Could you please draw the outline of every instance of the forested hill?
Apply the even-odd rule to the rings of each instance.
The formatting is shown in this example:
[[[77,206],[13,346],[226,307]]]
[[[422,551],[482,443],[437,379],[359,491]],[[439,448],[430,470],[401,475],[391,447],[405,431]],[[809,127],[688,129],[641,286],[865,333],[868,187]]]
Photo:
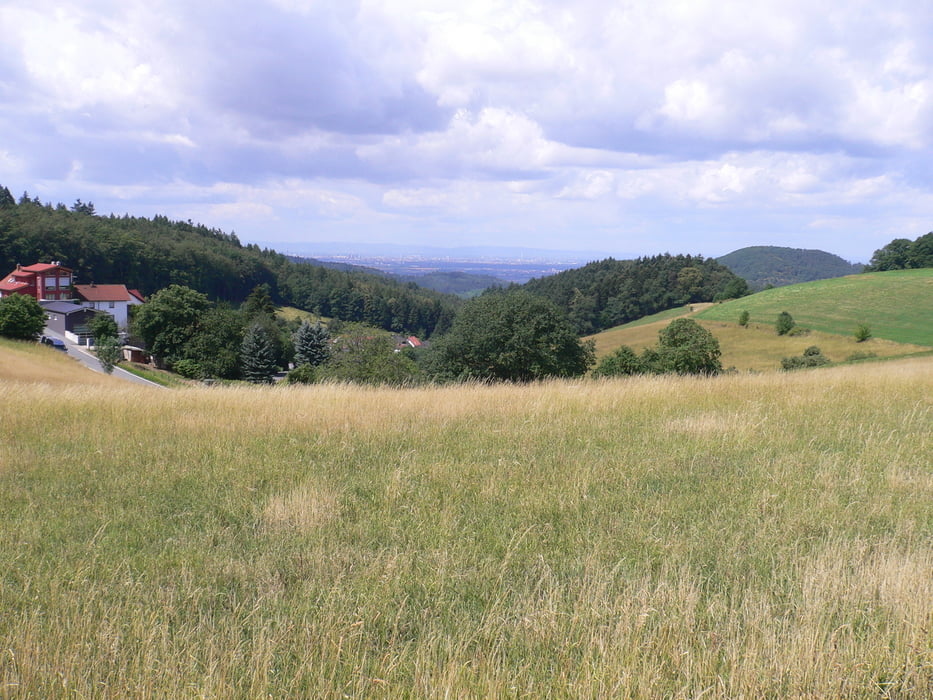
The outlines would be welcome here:
[[[861,272],[863,265],[853,264],[836,255],[820,250],[810,250],[773,246],[753,246],[740,249],[718,258],[717,261],[745,279],[753,289],[759,290],[771,286],[776,287],[844,276]]]
[[[579,334],[586,334],[625,323],[654,313],[686,304],[738,297],[748,293],[745,281],[714,260],[698,256],[665,254],[652,257],[621,261],[610,258],[550,276],[529,281],[523,287],[532,293],[545,297],[567,312]]]
[[[267,284],[274,301],[330,317],[361,322],[389,330],[428,336],[449,326],[458,302],[456,298],[366,272],[336,270],[313,264],[297,263],[274,251],[240,243],[236,235],[190,222],[171,221],[165,217],[97,216],[92,205],[79,202],[72,206],[45,204],[25,193],[17,202],[6,187],[0,186],[0,274],[4,274],[18,265],[56,260],[73,269],[79,282],[123,283],[148,295],[173,283],[188,286],[213,298],[239,304],[256,285]]]

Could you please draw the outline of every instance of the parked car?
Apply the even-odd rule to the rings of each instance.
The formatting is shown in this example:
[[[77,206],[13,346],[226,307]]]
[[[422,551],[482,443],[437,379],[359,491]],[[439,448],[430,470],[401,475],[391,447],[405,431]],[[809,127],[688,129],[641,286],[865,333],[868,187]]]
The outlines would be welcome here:
[[[40,342],[67,353],[67,348],[64,342],[60,339],[47,336],[43,335],[40,339]]]

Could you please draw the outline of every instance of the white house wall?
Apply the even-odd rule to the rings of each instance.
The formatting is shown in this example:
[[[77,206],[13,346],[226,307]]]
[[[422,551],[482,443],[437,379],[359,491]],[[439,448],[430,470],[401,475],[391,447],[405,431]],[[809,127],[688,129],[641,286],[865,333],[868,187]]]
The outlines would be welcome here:
[[[82,302],[82,306],[111,314],[120,330],[126,330],[128,326],[128,302],[124,301],[116,301],[112,302],[106,301],[100,301],[96,302]]]

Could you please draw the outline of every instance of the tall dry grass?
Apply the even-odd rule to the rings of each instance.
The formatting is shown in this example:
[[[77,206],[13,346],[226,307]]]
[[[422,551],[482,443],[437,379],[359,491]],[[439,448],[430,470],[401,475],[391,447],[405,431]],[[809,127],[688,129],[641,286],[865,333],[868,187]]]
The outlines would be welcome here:
[[[18,383],[39,383],[60,386],[64,385],[83,384],[111,385],[119,380],[94,372],[80,364],[76,359],[61,351],[38,343],[0,338],[0,380]]]
[[[337,697],[922,697],[933,692],[933,454],[933,361],[926,359],[811,372],[699,379],[657,378],[394,390],[335,386],[141,391],[132,387],[56,386],[0,382],[22,400],[0,415],[0,697]]]

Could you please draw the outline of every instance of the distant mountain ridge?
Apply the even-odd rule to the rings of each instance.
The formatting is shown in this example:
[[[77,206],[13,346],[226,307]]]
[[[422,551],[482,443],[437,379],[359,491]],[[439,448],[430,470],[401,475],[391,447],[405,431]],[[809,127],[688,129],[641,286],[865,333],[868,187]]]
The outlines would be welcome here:
[[[770,286],[777,287],[806,282],[845,276],[862,272],[864,266],[860,264],[853,264],[836,255],[823,251],[774,246],[752,246],[737,250],[715,259],[737,275],[745,279],[753,289],[763,289]]]

